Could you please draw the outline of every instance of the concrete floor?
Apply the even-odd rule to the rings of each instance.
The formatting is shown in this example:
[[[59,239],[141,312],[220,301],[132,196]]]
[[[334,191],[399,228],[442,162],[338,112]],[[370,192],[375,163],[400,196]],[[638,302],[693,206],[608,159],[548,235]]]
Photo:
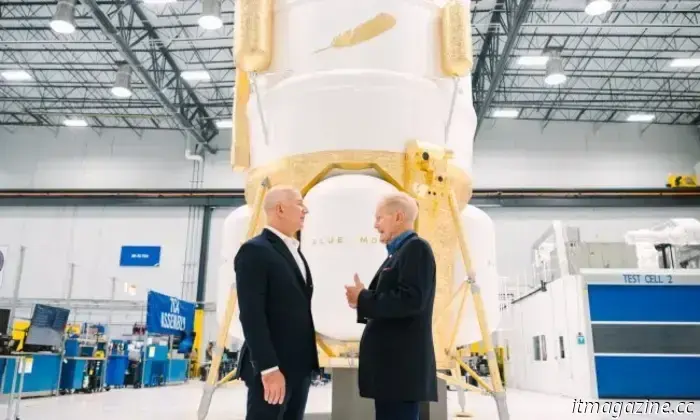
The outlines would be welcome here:
[[[21,420],[84,420],[88,419],[111,420],[197,420],[196,412],[201,392],[201,382],[192,382],[186,385],[149,389],[126,389],[88,395],[76,395],[26,400],[22,401],[19,416]],[[573,399],[514,390],[509,390],[509,409],[512,420],[556,420],[625,418],[639,420],[679,419],[700,420],[700,402],[695,402],[695,414],[668,414],[664,415],[624,414],[618,417],[608,414],[573,414]],[[217,391],[210,411],[209,420],[237,420],[245,418],[245,386],[234,385]],[[307,409],[308,420],[327,418],[320,414],[330,412],[330,385],[312,388]],[[498,420],[494,404],[490,397],[468,393],[467,397],[468,411],[473,412],[475,420]],[[448,392],[450,411],[455,414],[459,408],[456,392]],[[5,419],[4,407],[0,407],[0,418]]]

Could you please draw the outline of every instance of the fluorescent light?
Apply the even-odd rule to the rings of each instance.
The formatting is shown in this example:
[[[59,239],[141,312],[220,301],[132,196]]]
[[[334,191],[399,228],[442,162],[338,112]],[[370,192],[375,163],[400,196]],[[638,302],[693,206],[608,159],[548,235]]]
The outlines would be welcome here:
[[[222,27],[223,23],[221,17],[221,12],[222,0],[202,0],[202,12],[198,22],[201,27],[207,30],[216,30]]]
[[[231,119],[226,119],[228,120],[220,120],[216,121],[216,124],[217,128],[231,128],[233,127],[233,123]]]
[[[209,30],[215,30],[220,29],[223,25],[222,19],[217,16],[201,16],[198,21],[199,25],[204,29]]]
[[[131,90],[127,88],[119,86],[116,86],[111,89],[112,94],[117,97],[122,98],[127,98],[131,96],[132,94]]]
[[[587,4],[585,8],[585,12],[589,15],[593,16],[597,16],[606,13],[612,9],[612,4],[610,0],[588,0]]]
[[[76,0],[59,0],[56,9],[55,13],[50,23],[50,27],[56,32],[62,34],[70,34],[75,31],[74,10]]]
[[[683,68],[692,68],[700,66],[700,57],[693,58],[677,58],[671,61],[670,67]]]
[[[5,79],[9,81],[25,81],[32,80],[32,76],[27,71],[23,70],[5,70],[7,71],[2,71],[1,76]]]
[[[552,73],[554,74],[550,74],[545,77],[545,82],[547,85],[554,86],[559,85],[565,82],[567,78],[565,74],[561,73]]]
[[[201,81],[210,80],[210,76],[208,72],[206,71],[184,71],[180,74],[182,78],[188,81]]]
[[[492,117],[497,118],[517,118],[519,115],[520,110],[514,109],[497,109],[492,111]]]
[[[87,127],[88,125],[87,121],[86,121],[82,119],[67,119],[63,121],[63,124],[68,127]]]
[[[651,114],[632,114],[628,116],[627,121],[630,122],[650,122],[654,120],[655,119],[655,115]]]
[[[72,34],[75,30],[75,26],[70,22],[65,21],[61,20],[52,20],[50,23],[50,27],[56,32],[62,34]]]
[[[549,56],[522,56],[518,58],[517,64],[523,66],[545,66],[549,59]]]
[[[566,74],[564,73],[562,60],[558,57],[554,57],[548,61],[546,67],[546,75],[544,80],[547,85],[554,86],[559,85],[565,82],[567,78]]]

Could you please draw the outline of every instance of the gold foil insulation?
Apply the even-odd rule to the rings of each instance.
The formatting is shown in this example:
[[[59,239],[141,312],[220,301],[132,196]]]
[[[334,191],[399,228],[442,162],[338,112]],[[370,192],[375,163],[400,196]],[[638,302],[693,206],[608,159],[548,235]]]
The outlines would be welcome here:
[[[271,63],[272,57],[274,0],[237,0],[236,4],[234,28],[234,55],[236,62],[236,67],[248,72],[261,72],[267,70]]]
[[[234,100],[234,126],[231,151],[231,163],[234,170],[243,170],[249,168],[250,164],[250,129],[247,111],[250,95],[250,82],[247,73],[238,67],[236,70],[236,74]]]
[[[441,51],[441,58],[442,70],[445,75],[452,77],[461,77],[470,73],[473,64],[472,51],[471,31],[469,27],[471,21],[469,9],[459,0],[451,0],[441,9],[440,29]]]

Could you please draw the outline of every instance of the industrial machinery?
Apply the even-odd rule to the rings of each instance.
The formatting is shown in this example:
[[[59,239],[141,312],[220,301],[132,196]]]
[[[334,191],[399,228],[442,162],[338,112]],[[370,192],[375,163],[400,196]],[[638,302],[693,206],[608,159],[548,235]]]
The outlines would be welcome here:
[[[11,357],[0,359],[0,370],[4,370],[5,373],[17,370],[17,363],[21,364],[20,370],[23,374],[23,397],[54,395],[59,390],[59,383],[62,366],[62,355],[65,332],[70,311],[63,308],[37,304],[34,308],[26,333],[14,330],[13,335],[17,333],[19,337],[24,337],[23,346],[20,352],[13,353]],[[13,388],[13,375],[3,375],[2,394],[9,394]]]
[[[635,247],[639,268],[648,268],[700,269],[700,220],[689,218],[678,218],[670,220],[647,229],[642,229],[628,232],[625,236],[625,241]]]
[[[373,227],[373,212],[383,194],[401,190],[418,199],[420,211],[416,231],[431,244],[438,263],[434,325],[438,374],[443,381],[468,389],[486,390],[495,397],[501,420],[508,419],[505,395],[490,335],[499,322],[499,279],[495,263],[495,235],[492,220],[482,211],[468,204],[471,194],[472,141],[476,126],[470,83],[471,53],[469,0],[449,0],[442,4],[401,0],[332,0],[323,2],[265,1],[238,1],[235,27],[236,82],[232,163],[234,169],[247,171],[246,205],[235,210],[225,221],[217,307],[221,327],[216,345],[210,374],[199,409],[199,419],[205,418],[214,391],[223,348],[229,337],[243,338],[237,319],[235,281],[232,261],[242,241],[258,233],[265,223],[260,206],[268,188],[283,183],[300,189],[310,210],[300,242],[315,281],[313,309],[318,344],[333,375],[333,419],[368,419],[367,403],[360,400],[353,378],[357,373],[357,343],[364,328],[343,299],[343,288],[357,272],[362,280],[370,279],[387,254]],[[456,347],[483,340],[491,373],[490,383],[479,377],[457,357]],[[431,418],[447,418],[445,388],[440,404],[430,406]],[[460,365],[477,378],[481,389],[468,385],[459,374]],[[347,411],[340,411],[340,399],[352,399]]]
[[[107,389],[114,388],[123,388],[126,384],[125,379],[129,366],[129,361],[127,351],[128,342],[121,340],[112,340],[109,344],[107,352],[107,362],[105,376],[105,385]]]
[[[105,389],[105,368],[106,360],[105,355],[107,344],[104,326],[83,324],[80,329],[80,335],[74,335],[65,341],[64,348],[64,361],[60,379],[59,392],[63,394],[76,392],[91,393]]]

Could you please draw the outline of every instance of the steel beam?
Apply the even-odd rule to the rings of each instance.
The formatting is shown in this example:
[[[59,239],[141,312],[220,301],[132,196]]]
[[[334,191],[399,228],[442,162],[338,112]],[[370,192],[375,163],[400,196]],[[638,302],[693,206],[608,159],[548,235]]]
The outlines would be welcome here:
[[[198,308],[205,303],[206,294],[207,272],[207,263],[209,260],[209,248],[211,228],[211,223],[213,208],[209,206],[206,206],[203,211],[201,236],[199,258],[199,262],[196,293],[196,303]]]
[[[585,208],[606,207],[638,208],[651,207],[700,207],[700,188],[668,189],[475,189],[470,204],[480,207],[536,207],[540,208],[559,207]],[[241,189],[228,190],[62,190],[0,190],[0,206],[61,206],[168,207],[207,206],[214,207],[236,207],[246,203]]]
[[[143,83],[147,85],[151,91],[168,113],[170,113],[181,128],[187,131],[209,152],[215,153],[215,150],[208,143],[218,132],[212,120],[205,118],[201,127],[194,127],[191,123],[165,95],[150,75],[148,71],[132,51],[129,43],[122,38],[118,29],[113,25],[108,17],[101,9],[97,0],[81,0],[81,3],[89,7],[94,19],[100,28],[114,45]],[[159,47],[160,52],[167,63],[178,76],[181,72],[167,50],[138,4],[133,1],[129,1],[131,7],[139,18],[152,39]],[[201,113],[207,118],[208,114],[197,98],[195,93],[187,83],[182,81],[190,98],[198,104]]]
[[[499,0],[493,12],[491,23],[501,21],[507,33],[507,37],[502,51],[498,52],[500,57],[490,75],[489,88],[483,98],[478,98],[476,93],[483,93],[484,84],[483,80],[477,82],[476,85],[481,87],[480,91],[474,90],[474,102],[477,113],[477,124],[475,136],[478,135],[479,130],[499,86],[503,78],[504,73],[512,51],[519,36],[520,29],[525,20],[534,0],[521,0],[517,2],[514,0]],[[479,57],[487,55],[493,44],[488,38],[492,38],[497,35],[497,30],[492,31],[489,29],[484,45],[485,50],[483,48]],[[488,77],[482,70],[479,74],[475,74],[475,77]],[[512,20],[508,14],[509,10],[513,15]],[[502,19],[504,14],[506,18],[504,22]],[[480,63],[481,62],[477,62],[477,69]]]

